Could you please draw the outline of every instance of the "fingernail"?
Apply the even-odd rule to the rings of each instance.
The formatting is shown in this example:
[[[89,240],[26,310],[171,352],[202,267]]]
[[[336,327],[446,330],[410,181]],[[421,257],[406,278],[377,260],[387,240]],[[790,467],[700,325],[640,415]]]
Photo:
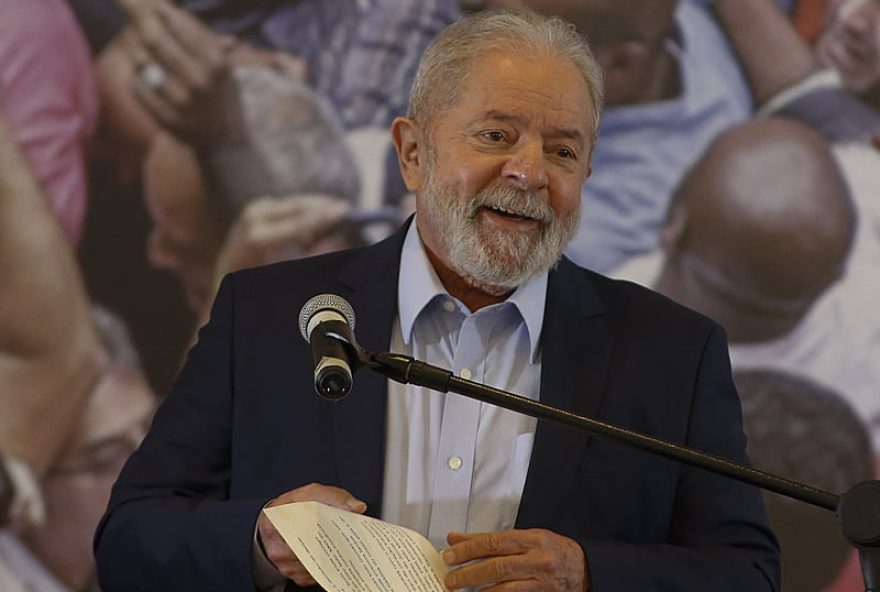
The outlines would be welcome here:
[[[364,501],[358,500],[354,498],[350,498],[346,503],[349,508],[353,511],[357,512],[361,512],[365,510],[367,506]]]
[[[445,549],[442,554],[442,558],[447,565],[451,565],[455,563],[455,553],[449,549]]]

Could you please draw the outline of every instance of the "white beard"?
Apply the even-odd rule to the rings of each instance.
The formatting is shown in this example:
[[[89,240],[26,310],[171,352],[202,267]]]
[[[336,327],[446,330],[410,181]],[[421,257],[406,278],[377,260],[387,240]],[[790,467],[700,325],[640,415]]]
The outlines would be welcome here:
[[[531,193],[503,187],[489,187],[478,192],[463,203],[449,188],[440,186],[433,174],[433,167],[429,165],[421,197],[422,207],[419,212],[432,226],[452,269],[469,283],[493,295],[506,293],[536,276],[552,268],[559,260],[565,247],[575,234],[579,224],[579,208],[564,217],[558,216],[549,205]],[[480,223],[480,207],[490,206],[538,220],[540,225],[537,231],[530,233],[498,231]]]

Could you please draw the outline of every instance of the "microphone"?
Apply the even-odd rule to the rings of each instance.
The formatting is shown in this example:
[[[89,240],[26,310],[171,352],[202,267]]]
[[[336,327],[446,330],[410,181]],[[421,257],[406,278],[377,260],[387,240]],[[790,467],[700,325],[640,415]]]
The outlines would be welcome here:
[[[352,365],[357,359],[357,347],[353,335],[355,316],[352,307],[345,299],[333,294],[323,294],[310,298],[302,308],[299,317],[299,326],[302,336],[311,346],[314,365],[314,384],[316,392],[322,397],[331,400],[337,400],[347,395],[352,388]]]

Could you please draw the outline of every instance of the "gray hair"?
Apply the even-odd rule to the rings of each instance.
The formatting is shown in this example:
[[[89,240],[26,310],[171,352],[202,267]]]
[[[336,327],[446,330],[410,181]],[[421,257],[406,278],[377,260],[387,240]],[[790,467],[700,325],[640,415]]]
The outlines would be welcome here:
[[[592,139],[594,145],[597,138],[603,100],[603,74],[585,39],[573,25],[557,17],[546,17],[530,10],[485,10],[465,17],[442,30],[429,46],[422,57],[411,89],[408,116],[428,128],[432,119],[441,109],[452,107],[460,97],[462,84],[476,58],[487,52],[495,50],[527,54],[554,54],[568,60],[578,69],[588,89],[593,106],[591,115]]]
[[[225,211],[234,216],[251,200],[261,197],[282,197],[299,193],[323,193],[354,201],[358,196],[360,183],[356,161],[346,142],[343,128],[333,107],[301,81],[266,68],[254,67],[240,67],[233,70],[223,89],[224,124],[236,132],[231,137],[209,148],[210,178],[212,188],[221,197]]]

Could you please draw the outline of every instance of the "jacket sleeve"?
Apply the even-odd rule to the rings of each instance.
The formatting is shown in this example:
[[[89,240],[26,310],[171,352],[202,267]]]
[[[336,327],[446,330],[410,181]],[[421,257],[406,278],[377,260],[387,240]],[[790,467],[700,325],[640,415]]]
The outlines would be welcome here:
[[[170,395],[159,408],[147,438],[128,461],[114,487],[109,506],[96,532],[95,551],[100,586],[105,592],[126,591],[254,590],[251,563],[254,526],[265,499],[229,499],[230,449],[233,401],[233,328],[234,312],[233,279],[228,276],[221,284],[209,323],[203,328]]]
[[[780,587],[778,544],[768,526],[759,491],[755,488],[701,469],[682,466],[678,478],[668,540],[663,545],[642,545],[608,541],[580,540],[591,572],[591,592],[609,592],[643,590],[678,592],[721,591],[777,591]],[[741,463],[747,463],[739,400],[732,378],[724,333],[717,325],[707,337],[694,385],[687,434],[686,446]]]

